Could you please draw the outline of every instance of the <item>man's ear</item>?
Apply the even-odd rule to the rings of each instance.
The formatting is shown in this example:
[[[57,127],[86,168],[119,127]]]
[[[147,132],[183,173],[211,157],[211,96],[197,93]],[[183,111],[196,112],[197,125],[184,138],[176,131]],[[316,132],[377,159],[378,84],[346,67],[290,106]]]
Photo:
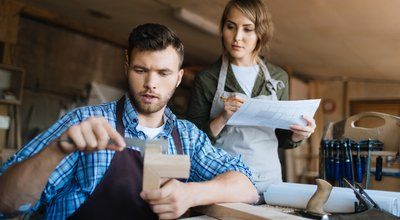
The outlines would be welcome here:
[[[180,84],[182,80],[182,78],[184,74],[184,69],[180,69],[178,73],[178,81],[176,87],[177,88]]]
[[[124,51],[124,64],[125,74],[127,77],[128,73],[127,75],[129,68],[129,60],[128,51],[126,48]]]

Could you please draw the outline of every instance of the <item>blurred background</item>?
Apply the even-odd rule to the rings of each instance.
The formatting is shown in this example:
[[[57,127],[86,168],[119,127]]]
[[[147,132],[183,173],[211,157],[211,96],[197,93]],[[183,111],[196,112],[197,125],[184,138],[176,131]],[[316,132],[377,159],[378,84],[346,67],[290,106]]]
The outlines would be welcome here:
[[[227,0],[68,0],[0,0],[0,116],[0,145],[3,161],[18,148],[55,122],[59,116],[77,106],[105,102],[118,98],[127,86],[123,71],[123,56],[129,34],[133,28],[142,23],[152,22],[167,25],[180,36],[185,46],[184,79],[169,105],[180,118],[185,118],[192,83],[196,73],[219,58],[221,51],[219,29],[219,20]],[[341,121],[360,112],[375,111],[400,116],[400,13],[400,0],[361,0],[343,1],[313,0],[265,0],[270,9],[275,27],[275,32],[269,61],[287,70],[290,78],[290,100],[320,98],[321,104],[315,116],[318,127],[312,137],[298,149],[281,152],[285,181],[310,183],[320,172],[319,147],[328,123]],[[399,133],[392,137],[399,139]]]

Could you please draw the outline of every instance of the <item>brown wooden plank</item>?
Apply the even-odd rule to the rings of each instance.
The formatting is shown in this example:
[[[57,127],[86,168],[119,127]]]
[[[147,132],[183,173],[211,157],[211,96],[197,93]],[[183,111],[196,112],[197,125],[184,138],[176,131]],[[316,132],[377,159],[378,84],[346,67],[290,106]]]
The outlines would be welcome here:
[[[143,189],[144,191],[151,190],[155,190],[160,188],[160,178],[188,178],[190,173],[190,159],[188,155],[165,155],[161,153],[161,146],[157,146],[147,145],[145,151],[144,160]]]
[[[224,220],[244,219],[253,220],[264,220],[275,219],[296,220],[305,219],[305,218],[277,211],[278,210],[268,207],[259,207],[243,203],[220,203],[206,206],[195,207],[194,210],[199,213],[204,214],[211,217]]]
[[[7,43],[15,44],[17,40],[17,36],[19,25],[19,13],[21,9],[24,5],[22,2],[15,0],[0,0],[0,41]]]
[[[121,36],[116,35],[108,32],[87,26],[75,20],[69,18],[63,17],[55,13],[51,12],[47,10],[36,7],[30,5],[26,5],[22,10],[21,13],[27,16],[33,17],[37,19],[41,20],[69,29],[100,39],[110,42],[119,46],[126,47],[126,38]]]

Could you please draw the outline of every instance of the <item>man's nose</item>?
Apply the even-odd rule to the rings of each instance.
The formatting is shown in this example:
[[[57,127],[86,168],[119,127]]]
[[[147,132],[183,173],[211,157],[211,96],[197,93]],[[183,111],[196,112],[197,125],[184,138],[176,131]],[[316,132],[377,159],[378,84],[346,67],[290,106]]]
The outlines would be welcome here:
[[[158,81],[157,76],[158,75],[152,72],[149,72],[145,78],[145,87],[148,88],[155,89],[157,86]]]

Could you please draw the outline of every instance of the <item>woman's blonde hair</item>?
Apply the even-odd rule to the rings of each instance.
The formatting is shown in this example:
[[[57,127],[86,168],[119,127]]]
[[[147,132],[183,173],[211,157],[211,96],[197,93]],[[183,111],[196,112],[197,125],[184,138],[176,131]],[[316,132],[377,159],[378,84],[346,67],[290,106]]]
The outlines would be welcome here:
[[[222,34],[227,17],[232,7],[234,7],[241,11],[245,16],[253,22],[255,26],[255,30],[258,40],[256,46],[254,50],[254,55],[263,55],[267,56],[270,51],[270,44],[272,40],[273,34],[274,29],[270,13],[266,4],[264,4],[262,0],[230,0],[225,7],[223,14],[220,21],[220,30]],[[224,45],[222,36],[222,44],[224,48],[224,51],[226,51]]]

